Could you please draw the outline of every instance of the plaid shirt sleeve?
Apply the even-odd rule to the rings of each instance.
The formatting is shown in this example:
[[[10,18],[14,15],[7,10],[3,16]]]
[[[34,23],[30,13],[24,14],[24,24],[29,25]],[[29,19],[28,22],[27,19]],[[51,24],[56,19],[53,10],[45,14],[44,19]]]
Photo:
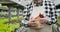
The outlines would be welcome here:
[[[26,7],[23,12],[23,16],[22,23],[24,24],[28,24],[29,18],[32,11],[32,3],[27,5],[26,6]]]
[[[25,8],[23,12],[23,16],[22,23],[24,24],[28,24],[27,13],[28,10],[26,9]]]
[[[45,0],[45,4],[46,8],[45,6],[47,16],[49,17],[48,22],[48,24],[55,24],[57,21],[57,12],[55,8],[55,4],[53,2],[49,1],[46,2]]]

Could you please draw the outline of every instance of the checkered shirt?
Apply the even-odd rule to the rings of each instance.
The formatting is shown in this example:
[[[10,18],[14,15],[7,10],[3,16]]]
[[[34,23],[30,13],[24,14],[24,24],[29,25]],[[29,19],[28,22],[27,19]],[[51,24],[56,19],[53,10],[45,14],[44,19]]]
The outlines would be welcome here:
[[[43,0],[43,4],[45,9],[46,16],[50,17],[49,18],[48,21],[48,24],[55,24],[57,21],[57,13],[55,9],[55,4],[53,2],[45,0],[44,2]],[[29,18],[32,12],[33,8],[32,3],[27,5],[26,4],[27,8],[25,8],[23,12],[23,16],[22,23],[24,24],[28,24]]]

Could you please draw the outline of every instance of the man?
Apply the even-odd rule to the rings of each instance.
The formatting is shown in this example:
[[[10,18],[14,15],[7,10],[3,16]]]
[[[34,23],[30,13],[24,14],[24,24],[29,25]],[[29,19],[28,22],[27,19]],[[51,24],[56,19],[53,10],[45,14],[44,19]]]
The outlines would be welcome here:
[[[47,24],[43,27],[45,28],[40,30],[42,31],[39,30],[39,32],[52,32],[52,25],[56,23],[57,21],[57,13],[56,12],[54,3],[48,0],[36,0],[32,1],[32,3],[27,5],[26,6],[28,7],[24,9],[23,14],[23,18],[22,22],[26,28],[28,26],[35,27],[36,25],[36,23],[32,21],[36,20],[32,17],[30,17],[33,10],[33,6],[34,5],[34,7],[38,7],[41,6],[39,7],[43,6],[46,16],[47,17],[41,18],[39,19],[40,23]],[[34,4],[32,6],[32,4],[33,2]],[[38,31],[33,30],[36,32]],[[34,31],[29,31],[32,32]],[[28,28],[28,30],[29,30],[29,29]],[[32,30],[32,29],[31,28],[31,30]]]

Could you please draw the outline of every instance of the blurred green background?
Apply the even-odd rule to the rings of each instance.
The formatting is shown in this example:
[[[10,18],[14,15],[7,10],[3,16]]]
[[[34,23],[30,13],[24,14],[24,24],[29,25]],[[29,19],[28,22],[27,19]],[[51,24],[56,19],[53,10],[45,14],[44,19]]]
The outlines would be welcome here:
[[[1,9],[5,9],[4,10],[4,11],[2,10],[2,13],[1,10],[0,11],[0,32],[14,32],[16,30],[14,29],[19,29],[20,27],[20,23],[22,19],[22,16],[20,14],[19,19],[19,21],[16,14],[14,15],[13,16],[13,12],[16,12],[16,8],[12,8],[12,13],[11,20],[13,21],[10,22],[8,17],[8,13],[7,15],[8,12],[9,11],[5,11],[6,10],[9,8],[6,6],[0,6],[0,9]],[[7,12],[6,15],[4,12]]]
[[[60,15],[58,18],[58,22],[57,22],[60,27]]]
[[[9,22],[8,18],[6,18],[0,19],[0,32],[15,32],[13,31],[17,28],[20,28],[20,23],[16,22],[18,21],[17,17],[12,17],[12,20],[13,20],[17,21],[13,23],[7,23],[5,22]],[[21,22],[22,19],[22,16],[19,17]],[[12,21],[12,22],[13,22],[14,21]]]

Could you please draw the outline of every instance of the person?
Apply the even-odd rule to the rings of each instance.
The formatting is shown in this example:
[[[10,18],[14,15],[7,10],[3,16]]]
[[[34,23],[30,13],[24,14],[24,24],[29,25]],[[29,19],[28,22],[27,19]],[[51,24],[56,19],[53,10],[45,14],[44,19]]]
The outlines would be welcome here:
[[[52,25],[56,23],[57,21],[57,13],[55,9],[56,9],[55,6],[55,5],[52,1],[48,0],[33,0],[30,4],[26,5],[28,7],[24,9],[23,14],[22,24],[26,27],[30,27],[28,26],[35,27],[36,25],[36,23],[32,21],[36,20],[33,18],[35,17],[30,17],[32,13],[33,9],[33,5],[35,7],[39,7],[43,10],[45,15],[47,15],[43,18],[41,18],[39,19],[40,23],[47,24],[43,27],[45,28],[38,31],[41,32],[52,32]],[[35,29],[34,31],[37,32]],[[33,31],[29,31],[32,32],[33,32]],[[33,3],[33,4],[32,5],[32,3]],[[42,7],[44,8],[41,8]],[[28,28],[28,30],[29,30],[29,29]],[[32,30],[32,29],[31,28],[31,30]]]

